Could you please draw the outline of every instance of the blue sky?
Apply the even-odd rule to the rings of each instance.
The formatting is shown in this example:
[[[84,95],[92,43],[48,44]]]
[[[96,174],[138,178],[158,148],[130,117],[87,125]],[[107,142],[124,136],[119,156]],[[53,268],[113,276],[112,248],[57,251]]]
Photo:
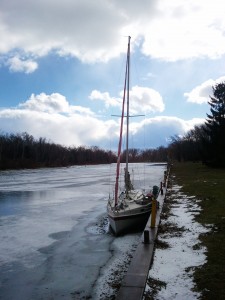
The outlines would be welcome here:
[[[219,82],[225,81],[225,5],[223,0],[208,1],[196,0],[183,1],[151,0],[63,0],[0,0],[0,127],[1,133],[18,133],[27,132],[36,138],[43,137],[53,142],[68,146],[97,146],[107,149],[115,149],[118,141],[120,119],[110,116],[121,112],[121,92],[123,88],[127,36],[131,35],[131,78],[130,89],[131,113],[145,116],[132,119],[130,126],[131,140],[130,147],[139,148],[154,148],[162,145],[167,146],[171,136],[184,134],[196,125],[203,123],[209,110],[207,102],[212,94],[212,86]]]

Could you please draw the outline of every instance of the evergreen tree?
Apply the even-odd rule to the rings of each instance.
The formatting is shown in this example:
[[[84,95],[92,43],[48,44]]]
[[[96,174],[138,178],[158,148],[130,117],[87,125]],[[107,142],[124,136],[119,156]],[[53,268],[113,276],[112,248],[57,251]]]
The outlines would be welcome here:
[[[210,110],[211,114],[207,114],[206,124],[206,132],[208,137],[204,139],[205,146],[207,147],[207,160],[212,166],[219,167],[225,167],[225,82],[217,84],[213,88],[213,97],[210,97],[210,101],[208,102],[210,106]]]

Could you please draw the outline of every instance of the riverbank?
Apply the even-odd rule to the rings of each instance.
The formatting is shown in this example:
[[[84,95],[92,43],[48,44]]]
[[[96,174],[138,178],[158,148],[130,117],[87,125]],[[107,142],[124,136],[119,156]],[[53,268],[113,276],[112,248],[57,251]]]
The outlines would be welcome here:
[[[196,291],[200,291],[202,295],[201,298],[205,300],[212,299],[225,299],[225,274],[224,270],[225,254],[225,169],[215,169],[209,168],[199,163],[177,163],[172,166],[171,174],[175,176],[174,181],[182,187],[181,191],[190,196],[195,196],[200,200],[198,204],[201,208],[200,213],[195,216],[196,221],[206,227],[210,228],[209,232],[200,235],[201,247],[206,247],[207,251],[206,252],[207,259],[204,265],[194,269],[194,280],[196,287]]]
[[[200,243],[199,236],[203,233],[207,233],[210,229],[203,226],[195,220],[195,215],[199,213],[201,209],[199,205],[199,200],[193,196],[188,196],[181,191],[181,186],[175,184],[174,177],[170,176],[171,187],[167,189],[166,199],[165,199],[162,212],[160,217],[161,221],[159,226],[157,239],[155,241],[155,251],[152,266],[149,272],[149,276],[146,287],[144,296],[144,300],[162,300],[175,299],[173,300],[187,299],[191,300],[200,298],[201,293],[194,290],[195,286],[193,276],[193,270],[197,267],[201,266],[206,262],[205,247],[199,247]]]

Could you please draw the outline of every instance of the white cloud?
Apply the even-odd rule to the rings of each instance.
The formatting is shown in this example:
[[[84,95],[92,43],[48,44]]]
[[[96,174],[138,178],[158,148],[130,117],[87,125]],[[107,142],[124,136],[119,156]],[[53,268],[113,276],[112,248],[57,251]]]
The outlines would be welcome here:
[[[94,100],[100,100],[104,102],[106,107],[114,106],[121,107],[121,103],[122,103],[121,99],[119,98],[110,97],[109,93],[107,92],[103,92],[103,93],[97,90],[93,90],[90,95],[89,98],[89,99]]]
[[[64,96],[58,93],[54,93],[50,95],[44,94],[46,93],[42,93],[38,95],[32,94],[31,96],[28,100],[23,103],[19,104],[19,108],[23,108],[23,109],[42,112],[53,113],[64,113],[68,114],[79,113],[87,115],[94,115],[94,112],[93,112],[88,108],[80,106],[76,106],[70,105]]]
[[[194,128],[195,125],[198,125],[204,123],[205,119],[198,118],[194,118],[189,120],[184,120],[180,118],[171,116],[161,116],[159,117],[147,118],[143,120],[140,122],[133,122],[131,125],[131,130],[132,134],[136,134],[140,129],[146,127],[150,128],[152,127],[156,128],[157,127],[161,128],[165,128],[170,136],[174,134],[177,134],[184,133]],[[159,134],[158,132],[157,135]]]
[[[215,80],[211,79],[208,80],[204,82],[190,91],[191,92],[184,93],[184,95],[187,99],[188,103],[189,102],[200,104],[206,103],[210,100],[210,96],[214,95],[213,94],[213,90],[212,87],[213,87],[218,83],[224,82],[225,80],[225,76],[224,76]]]
[[[207,103],[209,100],[209,96],[212,95],[212,86],[214,85],[215,81],[211,79],[210,79],[205,82],[191,90],[189,93],[184,93],[184,96],[187,97],[187,101],[190,102],[200,104]]]
[[[57,52],[61,55],[71,54],[77,57],[83,61],[92,62],[98,60],[104,61],[116,56],[125,49],[121,45],[124,39],[120,33],[121,27],[126,19],[113,3],[103,0],[92,1],[86,0],[66,0],[62,2],[61,0],[42,0],[36,1],[18,0],[11,0],[10,3],[6,1],[1,4],[1,14],[0,29],[2,41],[0,47],[0,52],[5,53],[15,49],[22,49],[28,53],[32,53],[39,56],[44,55],[53,50]]]
[[[30,59],[25,60],[21,60],[18,56],[16,56],[9,59],[8,60],[6,64],[9,66],[10,71],[15,72],[24,72],[28,74],[33,72],[38,68],[38,64],[34,61]]]
[[[161,96],[158,92],[153,89],[146,87],[135,86],[131,88],[130,93],[130,110],[131,114],[155,112],[162,112],[164,109],[164,104]],[[92,100],[100,100],[104,102],[106,107],[114,106],[121,107],[122,103],[123,91],[120,92],[120,97],[122,98],[115,98],[110,96],[108,92],[103,92],[105,93],[99,92],[101,91],[94,90],[89,97]]]
[[[80,113],[82,115],[94,116],[96,114],[92,111],[91,110],[91,109],[87,107],[77,106],[70,106],[70,111],[71,115],[73,113]]]
[[[44,94],[46,93],[42,93],[38,95],[32,94],[31,96],[26,102],[19,105],[19,107],[30,110],[36,111],[40,111],[52,113],[57,112],[69,112],[69,105],[65,97],[60,94],[56,93],[49,95]]]
[[[120,123],[120,120],[100,120],[88,109],[78,106],[70,106],[63,95],[58,94],[46,95],[43,93],[39,95],[32,95],[29,100],[24,103],[17,108],[13,109],[0,109],[0,119],[2,132],[18,133],[27,132],[36,138],[43,137],[53,142],[68,146],[81,146],[79,145],[91,146],[96,145],[103,148],[110,149],[116,149],[117,147]],[[157,147],[162,145],[166,145],[169,138],[176,134],[182,134],[192,128],[197,124],[203,123],[204,120],[200,119],[183,120],[175,117],[162,116],[152,118],[132,119],[130,124],[131,140],[134,144],[130,143],[130,147],[143,148]]]
[[[33,111],[25,109],[4,109],[0,111],[1,129],[4,132],[16,133],[25,131],[37,138],[41,137],[45,137],[53,142],[68,146],[75,145],[75,146],[84,145],[88,146],[93,145],[98,145],[101,141],[108,140],[110,127],[109,127],[108,122],[104,122],[86,114],[75,113],[68,115],[64,115],[57,113],[49,113],[41,111]]]
[[[168,116],[161,116],[159,117],[147,118],[139,122],[132,122],[130,125],[130,129],[132,137],[131,140],[135,142],[135,146],[131,145],[131,146],[138,148],[138,147],[154,148],[158,147],[162,145],[167,146],[169,141],[172,136],[177,135],[182,136],[188,131],[194,128],[195,125],[199,125],[204,123],[205,119],[195,118],[188,120],[184,120],[180,118]]]
[[[130,95],[130,105],[131,113],[140,113],[158,112],[162,112],[164,109],[164,104],[161,96],[158,92],[153,89],[145,87],[135,86],[131,88]]]
[[[0,110],[0,114],[1,130],[4,132],[27,132],[37,138],[40,137],[44,137],[54,142],[69,146],[72,145],[94,145],[99,143],[99,141],[108,139],[110,135],[111,126],[117,127],[117,123],[110,121],[102,121],[96,118],[94,113],[88,108],[80,106],[71,106],[63,95],[56,93],[49,95],[42,93],[38,95],[32,94],[29,99],[14,109],[4,109]]]
[[[220,0],[208,1],[189,0],[184,6],[179,0],[168,1],[164,0],[121,1],[117,0],[112,1],[98,0],[94,1],[86,0],[41,0],[37,1],[17,0],[11,0],[1,2],[1,12],[0,29],[1,37],[0,52],[5,54],[16,49],[20,49],[26,53],[38,56],[45,55],[51,51],[56,51],[60,55],[73,55],[86,62],[106,61],[125,51],[126,40],[123,35],[132,35],[132,41],[136,44],[142,46],[142,50],[145,55],[169,61],[199,57],[217,58],[225,53],[225,41],[224,30],[225,26],[224,11],[224,2]]]
[[[217,58],[224,54],[225,40],[224,31],[225,23],[223,15],[224,9],[224,4],[221,0],[209,1],[188,1],[185,5],[181,4],[179,0],[170,1],[162,0],[158,2],[158,14],[145,28],[143,43],[143,51],[146,55],[150,55],[153,57],[169,61],[173,61],[190,58],[203,57]]]

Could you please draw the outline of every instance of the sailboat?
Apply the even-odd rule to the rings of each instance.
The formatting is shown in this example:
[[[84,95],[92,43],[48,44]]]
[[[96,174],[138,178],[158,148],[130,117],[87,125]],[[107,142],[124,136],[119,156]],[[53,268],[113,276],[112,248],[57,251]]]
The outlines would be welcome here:
[[[109,223],[114,233],[117,235],[123,232],[130,230],[131,228],[140,227],[141,224],[146,224],[150,214],[152,205],[152,197],[153,197],[151,193],[145,194],[144,191],[134,189],[133,185],[131,182],[129,170],[129,157],[128,153],[129,141],[129,92],[130,66],[130,42],[131,38],[129,35],[128,40],[127,55],[124,87],[122,107],[120,130],[120,134],[118,146],[118,150],[116,170],[116,174],[115,189],[113,197],[109,197],[107,208]],[[119,194],[119,186],[121,155],[121,150],[123,134],[123,128],[124,118],[126,118],[126,165],[124,170],[125,174],[124,176],[125,186],[124,190]],[[126,103],[127,115],[124,115],[125,107]]]

